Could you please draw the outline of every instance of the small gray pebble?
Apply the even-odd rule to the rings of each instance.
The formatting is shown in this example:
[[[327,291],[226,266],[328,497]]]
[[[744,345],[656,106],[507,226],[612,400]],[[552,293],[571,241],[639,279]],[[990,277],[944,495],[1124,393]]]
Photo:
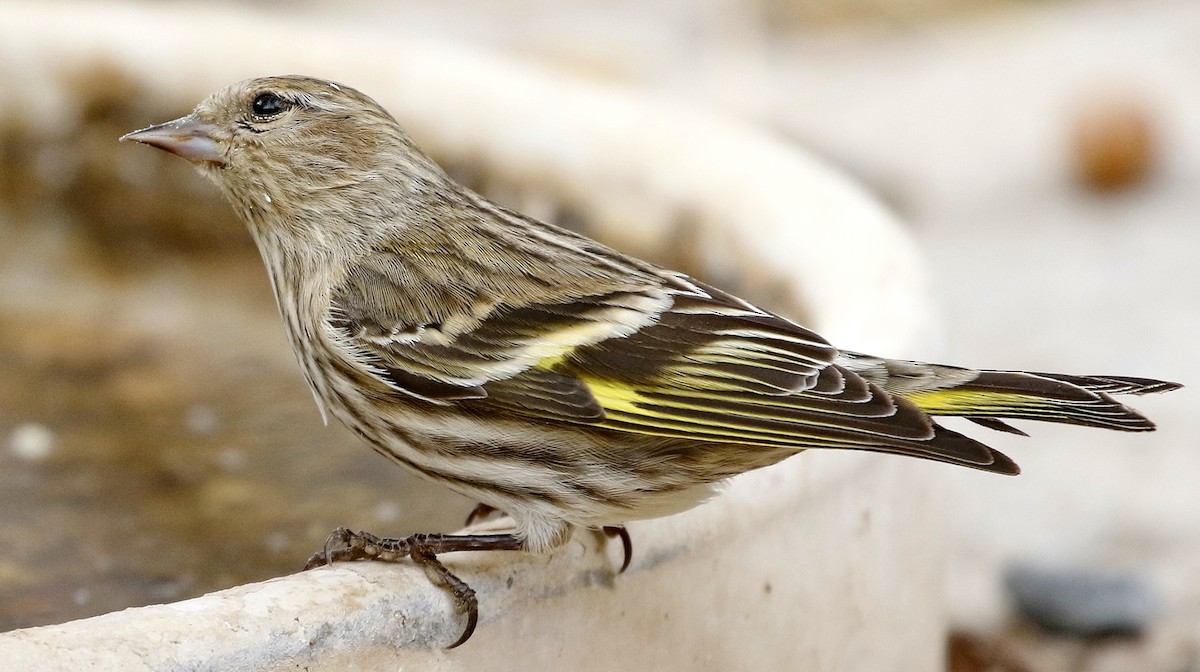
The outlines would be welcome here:
[[[1138,636],[1161,610],[1159,596],[1145,576],[1127,573],[1105,573],[1081,569],[1054,569],[1029,565],[1015,565],[1006,572],[1005,585],[1019,613],[1047,631],[1083,637],[1117,636]]]

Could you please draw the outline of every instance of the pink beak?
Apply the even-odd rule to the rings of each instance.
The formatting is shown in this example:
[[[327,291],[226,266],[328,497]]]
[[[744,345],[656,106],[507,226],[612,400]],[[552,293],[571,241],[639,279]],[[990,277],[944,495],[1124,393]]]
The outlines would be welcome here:
[[[131,132],[121,137],[120,141],[132,140],[153,146],[175,154],[194,163],[206,162],[220,166],[225,165],[226,161],[224,154],[216,139],[219,131],[215,125],[197,120],[191,114],[175,120]]]

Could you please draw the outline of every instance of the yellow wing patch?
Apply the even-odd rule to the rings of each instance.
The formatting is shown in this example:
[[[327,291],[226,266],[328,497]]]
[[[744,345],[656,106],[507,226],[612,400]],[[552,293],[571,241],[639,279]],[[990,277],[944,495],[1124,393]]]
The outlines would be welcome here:
[[[885,444],[896,437],[869,425],[870,418],[839,419],[838,414],[808,413],[798,397],[756,397],[747,400],[744,395],[724,394],[700,390],[640,388],[613,381],[586,376],[581,378],[607,416],[598,424],[618,430],[653,435],[797,449],[816,447],[846,447],[870,444],[873,438]]]
[[[911,392],[906,392],[901,395],[926,412],[935,415],[960,415],[978,413],[994,413],[1019,410],[1034,413],[1040,410],[1047,412],[1055,405],[1049,399],[1029,394],[950,388],[946,389]]]

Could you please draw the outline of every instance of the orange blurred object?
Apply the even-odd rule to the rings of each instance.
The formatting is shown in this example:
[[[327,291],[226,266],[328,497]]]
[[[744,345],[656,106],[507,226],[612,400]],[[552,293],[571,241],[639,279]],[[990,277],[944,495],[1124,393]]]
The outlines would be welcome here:
[[[1158,149],[1154,120],[1149,110],[1133,99],[1110,98],[1089,103],[1075,118],[1073,131],[1075,167],[1079,181],[1090,189],[1102,192],[1112,192],[1125,189],[1145,180],[1152,170]]]

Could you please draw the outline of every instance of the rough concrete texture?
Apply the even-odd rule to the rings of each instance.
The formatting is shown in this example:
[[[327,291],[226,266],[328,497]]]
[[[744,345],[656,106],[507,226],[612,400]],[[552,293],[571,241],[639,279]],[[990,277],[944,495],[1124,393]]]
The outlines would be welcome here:
[[[12,669],[38,670],[393,670],[415,666],[429,670],[542,669],[602,670],[635,668],[705,670],[754,669],[856,670],[897,664],[912,670],[938,670],[942,661],[939,581],[943,546],[933,533],[941,496],[931,490],[913,492],[927,465],[856,455],[805,456],[737,479],[718,500],[687,514],[633,526],[635,561],[625,574],[616,576],[620,549],[597,547],[595,534],[582,533],[551,557],[485,554],[444,557],[480,594],[482,621],[472,640],[451,652],[438,648],[456,639],[462,624],[445,596],[414,567],[365,563],[327,568],[232,589],[173,604],[138,608],[60,625],[0,634],[0,655]]]

